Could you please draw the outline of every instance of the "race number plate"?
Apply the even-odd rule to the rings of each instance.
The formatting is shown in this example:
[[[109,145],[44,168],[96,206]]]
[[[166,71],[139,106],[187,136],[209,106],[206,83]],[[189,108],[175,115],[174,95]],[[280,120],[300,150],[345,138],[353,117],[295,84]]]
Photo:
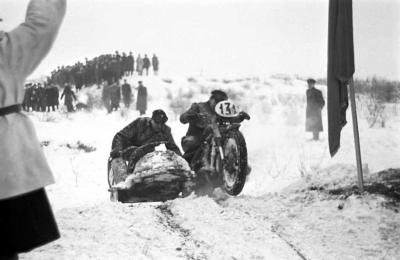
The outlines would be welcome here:
[[[240,111],[238,106],[229,101],[222,101],[218,103],[215,108],[215,111],[219,116],[224,117],[234,117],[238,116]]]

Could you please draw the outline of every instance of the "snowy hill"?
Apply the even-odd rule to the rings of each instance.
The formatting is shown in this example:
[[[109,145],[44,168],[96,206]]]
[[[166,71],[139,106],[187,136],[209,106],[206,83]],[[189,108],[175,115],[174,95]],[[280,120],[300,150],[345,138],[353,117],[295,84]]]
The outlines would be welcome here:
[[[188,127],[178,121],[179,115],[193,102],[206,101],[212,89],[224,89],[232,99],[251,115],[252,119],[243,123],[241,129],[246,139],[252,171],[241,195],[235,198],[230,198],[218,193],[215,198],[193,196],[164,203],[125,205],[109,202],[106,177],[106,165],[113,135],[139,115],[133,108],[107,114],[104,108],[96,108],[90,112],[65,113],[61,112],[41,113],[29,112],[58,183],[47,188],[63,237],[54,243],[22,256],[23,259],[52,259],[56,255],[63,259],[358,259],[395,259],[400,253],[399,223],[398,204],[387,208],[388,199],[380,195],[371,194],[362,196],[352,195],[345,198],[310,189],[312,187],[331,189],[355,184],[357,178],[350,112],[348,116],[349,124],[343,129],[341,148],[334,158],[329,157],[326,129],[319,142],[310,141],[311,134],[305,132],[305,100],[306,82],[296,77],[276,77],[232,79],[211,79],[203,77],[140,77],[149,92],[149,116],[153,109],[162,108],[167,112],[175,141],[179,145]],[[366,179],[378,171],[390,168],[399,168],[400,141],[398,133],[400,122],[397,105],[387,112],[389,118],[385,128],[369,128],[362,110],[362,104],[359,104],[361,146]],[[94,87],[82,90],[79,94],[79,101],[100,103],[101,89]],[[133,77],[127,81],[136,86],[139,78]],[[327,128],[325,107],[323,113],[323,125]],[[317,85],[323,92],[326,98],[326,86]]]

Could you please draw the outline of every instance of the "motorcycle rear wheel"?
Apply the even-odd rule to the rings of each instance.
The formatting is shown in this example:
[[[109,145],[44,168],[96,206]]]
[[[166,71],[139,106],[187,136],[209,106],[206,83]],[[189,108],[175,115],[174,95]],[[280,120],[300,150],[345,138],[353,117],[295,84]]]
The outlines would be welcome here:
[[[233,130],[228,132],[224,139],[223,143],[223,147],[225,158],[223,162],[218,154],[217,161],[217,170],[222,178],[222,188],[230,195],[235,196],[239,194],[243,189],[246,180],[248,163],[247,158],[247,148],[245,140],[241,132],[237,130]]]

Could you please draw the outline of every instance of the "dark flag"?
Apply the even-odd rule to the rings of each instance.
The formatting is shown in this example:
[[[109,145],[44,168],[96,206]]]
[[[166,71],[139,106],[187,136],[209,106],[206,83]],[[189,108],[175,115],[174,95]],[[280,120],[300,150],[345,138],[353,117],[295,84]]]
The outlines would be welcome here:
[[[327,78],[328,94],[327,98],[328,108],[328,124],[329,146],[331,156],[334,156],[340,147],[340,135],[342,127],[347,123],[346,118],[346,111],[349,104],[347,86],[355,71],[354,60],[353,31],[352,10],[352,0],[329,0],[329,16],[328,39],[328,73]]]

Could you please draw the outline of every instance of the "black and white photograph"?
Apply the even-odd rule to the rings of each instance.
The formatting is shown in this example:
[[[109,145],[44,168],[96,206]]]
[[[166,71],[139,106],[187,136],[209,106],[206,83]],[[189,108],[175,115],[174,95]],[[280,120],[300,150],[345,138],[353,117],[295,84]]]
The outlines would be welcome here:
[[[400,1],[393,0],[0,0],[0,260],[106,259],[181,260],[337,260],[374,259],[395,260],[400,258]]]

